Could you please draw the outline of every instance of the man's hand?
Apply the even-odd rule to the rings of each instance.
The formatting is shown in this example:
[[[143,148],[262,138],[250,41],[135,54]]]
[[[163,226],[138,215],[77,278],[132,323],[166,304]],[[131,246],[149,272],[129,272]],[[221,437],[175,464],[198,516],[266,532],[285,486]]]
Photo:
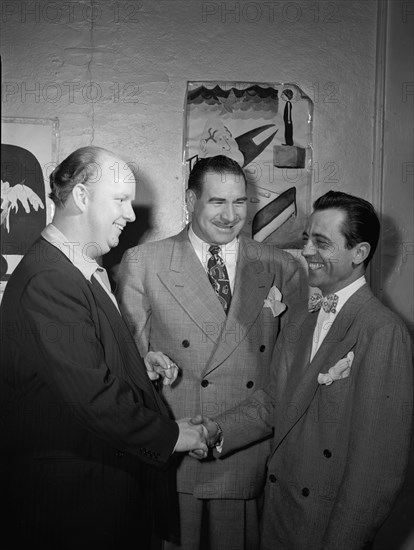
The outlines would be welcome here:
[[[194,425],[200,425],[204,428],[206,436],[206,442],[209,447],[214,447],[218,443],[220,438],[222,434],[219,425],[208,417],[204,417],[200,415],[197,415],[190,419],[190,423]],[[205,458],[205,455],[203,455],[196,450],[189,453],[193,458],[201,459],[199,458]]]
[[[179,371],[178,366],[166,355],[159,351],[157,352],[151,351],[145,356],[144,361],[147,371],[148,377],[152,380],[157,380],[161,376],[163,380],[163,385],[171,385],[177,378]]]
[[[202,424],[194,425],[196,424],[191,423],[189,417],[176,421],[179,427],[179,436],[173,452],[197,452],[196,458],[203,458],[207,456],[208,448],[206,443],[207,431]]]

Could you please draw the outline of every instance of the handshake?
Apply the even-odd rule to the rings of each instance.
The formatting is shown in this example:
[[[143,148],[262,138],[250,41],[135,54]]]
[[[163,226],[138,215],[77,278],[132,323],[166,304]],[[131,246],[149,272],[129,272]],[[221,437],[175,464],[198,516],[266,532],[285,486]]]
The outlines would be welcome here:
[[[192,418],[185,418],[177,421],[179,428],[179,436],[173,452],[188,452],[193,458],[202,459],[207,457],[209,447],[213,447],[220,443],[222,433],[218,424],[207,417],[202,417],[201,415],[197,415]]]
[[[179,436],[173,452],[188,452],[194,458],[201,459],[206,457],[208,453],[208,448],[216,446],[221,441],[222,433],[218,424],[207,417],[197,415],[192,418],[185,418],[177,421],[179,429]],[[173,385],[179,374],[179,368],[170,358],[161,352],[150,351],[146,355],[144,359],[148,377],[153,381],[158,380],[162,380],[162,385]]]

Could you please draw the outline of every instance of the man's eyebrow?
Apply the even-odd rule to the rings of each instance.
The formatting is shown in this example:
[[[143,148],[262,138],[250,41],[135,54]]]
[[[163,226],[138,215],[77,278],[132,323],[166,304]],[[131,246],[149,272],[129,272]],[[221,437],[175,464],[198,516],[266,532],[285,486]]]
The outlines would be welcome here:
[[[314,233],[313,235],[314,237],[323,239],[328,241],[331,242],[331,240],[327,235],[320,233]]]
[[[225,198],[221,197],[213,197],[215,196],[208,198],[208,202],[213,202],[220,201],[225,202],[226,200]],[[248,200],[247,196],[243,196],[237,198],[232,201],[233,202],[243,201],[247,201]]]
[[[318,239],[323,239],[328,241],[331,242],[331,240],[328,236],[321,233],[313,233],[312,236]],[[309,237],[309,235],[305,229],[302,233],[302,236],[305,237]]]

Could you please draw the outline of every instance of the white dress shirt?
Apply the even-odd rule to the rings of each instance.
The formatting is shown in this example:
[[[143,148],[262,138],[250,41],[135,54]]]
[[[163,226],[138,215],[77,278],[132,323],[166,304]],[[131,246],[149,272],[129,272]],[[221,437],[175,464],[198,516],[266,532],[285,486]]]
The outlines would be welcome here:
[[[336,317],[349,298],[360,288],[366,283],[365,275],[363,275],[351,284],[332,294],[338,295],[338,300],[335,313],[331,312],[328,313],[324,311],[322,307],[320,308],[316,325],[314,330],[311,355],[310,360],[312,361],[315,355],[329,331]]]

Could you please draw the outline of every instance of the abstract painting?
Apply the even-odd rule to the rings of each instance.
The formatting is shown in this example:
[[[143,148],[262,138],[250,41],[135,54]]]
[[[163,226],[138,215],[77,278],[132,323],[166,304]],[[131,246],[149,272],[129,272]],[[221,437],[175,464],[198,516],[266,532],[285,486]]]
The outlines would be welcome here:
[[[56,165],[57,157],[58,119],[14,118],[2,118],[1,171],[1,282],[0,291],[3,292],[8,279],[24,254],[46,225],[52,218],[52,203],[48,197],[49,187],[48,177]]]
[[[297,84],[237,82],[208,82],[196,81],[187,83],[185,109],[183,158],[185,179],[197,159],[221,154],[230,157],[241,165],[247,178],[248,216],[243,232],[256,240],[274,242],[286,249],[299,247],[304,221],[310,210],[312,162],[312,128],[313,106],[310,99]]]

